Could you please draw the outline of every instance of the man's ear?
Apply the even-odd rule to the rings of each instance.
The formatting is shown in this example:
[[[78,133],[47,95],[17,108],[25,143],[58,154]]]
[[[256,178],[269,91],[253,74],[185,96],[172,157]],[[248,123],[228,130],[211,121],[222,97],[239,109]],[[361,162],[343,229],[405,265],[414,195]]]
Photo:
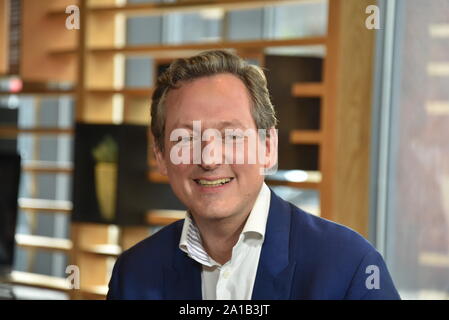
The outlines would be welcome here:
[[[156,159],[158,170],[161,174],[166,176],[168,175],[167,170],[164,154],[160,149],[157,144],[158,143],[154,143],[153,146],[153,151]],[[154,142],[154,137],[153,140]]]
[[[264,175],[268,175],[276,173],[278,166],[278,137],[277,128],[273,127],[269,129],[265,139],[265,161],[263,167]]]

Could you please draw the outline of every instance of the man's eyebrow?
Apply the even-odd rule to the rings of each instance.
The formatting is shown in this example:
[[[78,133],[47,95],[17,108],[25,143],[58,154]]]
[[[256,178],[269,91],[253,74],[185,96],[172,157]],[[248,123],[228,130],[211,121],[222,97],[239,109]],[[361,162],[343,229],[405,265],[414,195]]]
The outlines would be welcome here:
[[[233,119],[235,120],[227,121],[220,121],[218,127],[218,128],[235,127],[239,127],[243,128],[246,127],[237,119]]]
[[[180,123],[176,123],[174,127],[179,128],[193,129],[193,122],[184,122]]]
[[[234,127],[245,128],[245,126],[242,122],[237,119],[232,119],[234,120],[226,120],[217,122],[214,126],[208,127],[210,128],[223,129],[229,127]],[[189,122],[181,122],[176,124],[175,127],[178,128],[184,128],[188,129],[193,130],[193,121]],[[201,128],[204,129],[204,127]]]

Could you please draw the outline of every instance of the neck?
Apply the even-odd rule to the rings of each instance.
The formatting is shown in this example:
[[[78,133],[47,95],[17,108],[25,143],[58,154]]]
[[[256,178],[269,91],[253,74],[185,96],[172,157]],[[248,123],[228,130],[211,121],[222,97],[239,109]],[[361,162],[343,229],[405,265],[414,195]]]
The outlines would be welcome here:
[[[195,221],[201,234],[202,242],[204,248],[209,255],[209,256],[222,265],[231,259],[232,255],[232,249],[238,241],[240,235],[251,210],[251,209],[243,211],[245,213],[234,215],[221,219],[203,219],[195,217]]]

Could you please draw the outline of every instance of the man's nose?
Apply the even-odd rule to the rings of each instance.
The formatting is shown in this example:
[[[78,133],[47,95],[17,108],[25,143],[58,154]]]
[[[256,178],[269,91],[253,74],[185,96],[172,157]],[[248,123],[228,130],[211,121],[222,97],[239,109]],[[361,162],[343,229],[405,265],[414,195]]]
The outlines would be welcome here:
[[[214,139],[213,141],[202,142],[201,156],[201,160],[200,167],[204,170],[210,171],[215,169],[220,166],[223,162],[223,153],[222,146],[221,142]]]

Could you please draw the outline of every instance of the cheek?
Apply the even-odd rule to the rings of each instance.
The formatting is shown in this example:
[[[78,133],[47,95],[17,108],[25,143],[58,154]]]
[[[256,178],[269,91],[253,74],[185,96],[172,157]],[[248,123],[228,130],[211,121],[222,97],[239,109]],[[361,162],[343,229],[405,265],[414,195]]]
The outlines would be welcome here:
[[[256,164],[236,164],[231,166],[233,172],[237,178],[237,180],[244,183],[248,183],[252,184],[257,181],[264,178],[260,175],[260,165]]]

